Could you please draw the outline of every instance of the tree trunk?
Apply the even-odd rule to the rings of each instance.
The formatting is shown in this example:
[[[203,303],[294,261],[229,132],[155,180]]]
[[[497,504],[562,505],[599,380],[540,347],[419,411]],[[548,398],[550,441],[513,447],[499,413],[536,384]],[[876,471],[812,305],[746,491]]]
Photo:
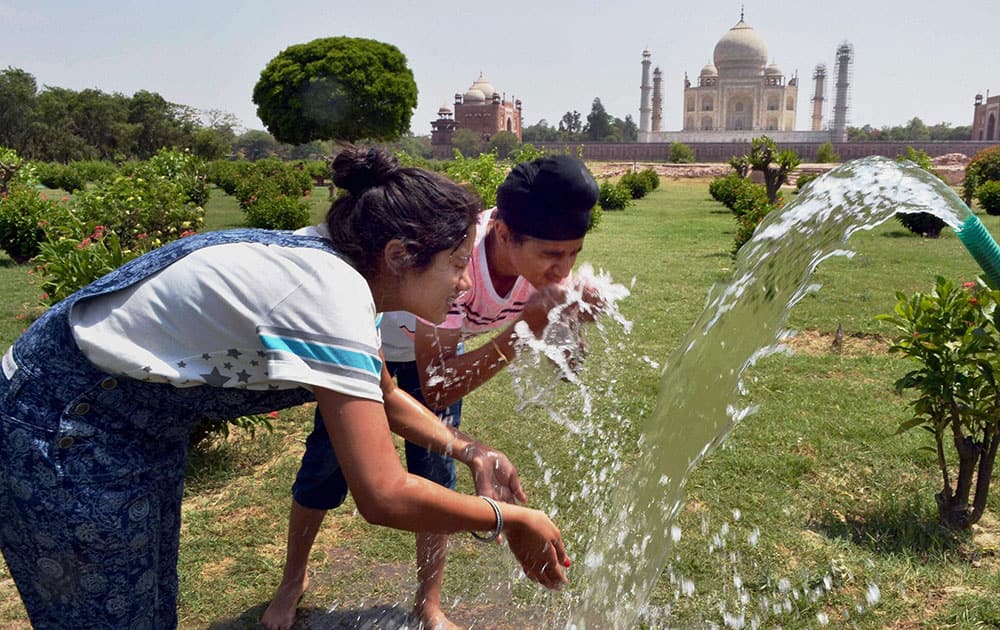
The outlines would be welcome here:
[[[1000,435],[995,433],[987,439],[986,449],[979,461],[973,507],[970,517],[970,525],[979,521],[986,508],[991,479],[1000,439]]]

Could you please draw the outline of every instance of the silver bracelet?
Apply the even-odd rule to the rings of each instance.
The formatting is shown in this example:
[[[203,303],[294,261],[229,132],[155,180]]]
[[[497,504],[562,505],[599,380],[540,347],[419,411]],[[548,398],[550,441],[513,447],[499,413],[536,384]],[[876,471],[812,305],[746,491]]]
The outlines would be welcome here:
[[[475,532],[470,532],[472,536],[478,540],[485,542],[490,542],[497,539],[503,530],[503,518],[501,510],[496,501],[488,497],[480,495],[480,497],[492,507],[496,518],[496,524],[495,528],[491,534],[486,537]]]

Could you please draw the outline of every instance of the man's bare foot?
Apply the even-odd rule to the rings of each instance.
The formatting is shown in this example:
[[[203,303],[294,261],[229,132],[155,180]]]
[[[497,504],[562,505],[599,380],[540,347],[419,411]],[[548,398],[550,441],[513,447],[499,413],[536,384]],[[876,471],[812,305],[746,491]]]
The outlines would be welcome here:
[[[466,630],[463,626],[457,625],[447,618],[440,606],[430,606],[425,603],[423,606],[419,606],[414,608],[413,614],[419,622],[419,628],[422,630]]]
[[[289,630],[294,622],[297,606],[308,584],[308,577],[304,576],[301,581],[283,581],[279,586],[270,604],[262,616],[260,622],[261,626],[267,630]]]

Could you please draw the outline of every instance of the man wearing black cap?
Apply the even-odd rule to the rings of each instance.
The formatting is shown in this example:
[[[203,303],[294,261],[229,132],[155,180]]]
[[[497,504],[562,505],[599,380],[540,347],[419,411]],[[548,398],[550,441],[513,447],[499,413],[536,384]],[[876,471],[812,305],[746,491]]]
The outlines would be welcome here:
[[[454,302],[445,322],[437,327],[403,312],[385,313],[382,325],[382,350],[388,367],[402,389],[437,412],[443,421],[457,428],[461,419],[461,398],[505,368],[515,358],[517,338],[514,325],[523,320],[536,337],[542,337],[551,308],[563,301],[562,284],[568,279],[584,241],[599,188],[583,162],[573,156],[557,155],[517,165],[497,190],[497,207],[482,213],[468,270],[472,287]],[[269,629],[290,627],[299,598],[305,587],[306,560],[326,510],[324,496],[338,493],[338,467],[321,421],[307,441],[307,450],[293,489],[292,523],[298,535],[290,535],[283,581],[261,622]],[[441,605],[441,587],[446,556],[447,535],[417,533],[418,586],[414,614],[423,628],[457,628],[445,615]],[[430,451],[419,445],[406,443],[408,471],[454,489],[456,478],[453,459]],[[526,501],[516,477],[502,489],[476,484],[477,492],[505,502]],[[499,329],[495,337],[472,352],[463,353],[462,340]],[[559,311],[572,318],[576,309]]]

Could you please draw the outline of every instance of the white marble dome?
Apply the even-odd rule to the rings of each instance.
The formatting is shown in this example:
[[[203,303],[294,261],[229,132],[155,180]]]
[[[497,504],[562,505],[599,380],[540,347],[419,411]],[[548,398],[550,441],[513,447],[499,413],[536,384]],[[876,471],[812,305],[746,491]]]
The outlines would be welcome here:
[[[709,63],[704,66],[701,70],[699,76],[704,77],[713,77],[718,76],[718,71],[713,64]]]
[[[767,46],[762,37],[744,21],[740,20],[737,24],[730,29],[717,43],[714,50],[713,61],[720,75],[736,75],[761,74],[767,62],[768,54]]]

